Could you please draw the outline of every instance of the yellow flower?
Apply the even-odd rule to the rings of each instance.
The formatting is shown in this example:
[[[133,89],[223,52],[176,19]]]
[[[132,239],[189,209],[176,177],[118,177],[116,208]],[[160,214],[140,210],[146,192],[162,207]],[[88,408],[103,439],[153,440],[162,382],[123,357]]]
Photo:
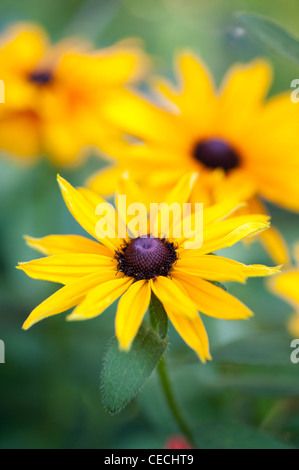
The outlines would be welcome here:
[[[111,143],[109,153],[117,163],[109,173],[102,171],[89,180],[90,189],[109,192],[114,191],[118,175],[128,169],[134,178],[163,195],[182,175],[190,171],[200,171],[201,175],[194,191],[194,199],[199,202],[213,203],[234,195],[236,199],[249,201],[247,213],[267,213],[260,200],[260,196],[287,209],[299,211],[299,188],[297,181],[299,170],[298,109],[291,101],[289,93],[281,94],[264,101],[271,79],[270,66],[265,62],[258,60],[246,65],[235,65],[228,71],[219,90],[215,86],[210,73],[198,58],[189,53],[180,56],[176,66],[179,83],[177,88],[165,80],[156,80],[155,87],[160,105],[156,105],[147,100],[146,96],[132,93],[110,104],[107,114],[124,133],[135,137],[132,144]],[[261,235],[271,254],[280,263],[286,263],[288,259],[287,249],[278,232],[272,228]]]
[[[229,259],[208,254],[225,247],[231,246],[242,239],[269,227],[268,217],[264,215],[237,216],[226,219],[238,206],[235,201],[229,200],[204,209],[203,244],[193,249],[187,249],[187,244],[190,240],[188,234],[178,238],[170,236],[166,239],[161,235],[162,227],[155,233],[156,222],[163,219],[163,211],[150,220],[154,228],[151,233],[146,227],[145,233],[123,238],[110,238],[104,230],[99,227],[96,211],[100,204],[107,204],[100,196],[85,188],[74,189],[67,181],[58,176],[59,184],[67,207],[77,221],[95,240],[73,235],[56,235],[38,239],[27,237],[27,242],[48,257],[20,264],[19,268],[32,278],[61,283],[63,287],[34,309],[22,327],[27,329],[40,320],[76,307],[68,317],[69,320],[84,320],[96,317],[120,297],[116,317],[116,333],[121,349],[129,349],[148,308],[152,292],[160,299],[172,324],[188,345],[195,350],[203,362],[210,359],[208,338],[199,313],[226,320],[239,320],[249,318],[253,313],[243,304],[212,281],[232,281],[245,282],[249,276],[265,276],[277,273],[279,268],[271,268],[261,265],[248,266]],[[194,177],[189,175],[181,180],[165,201],[169,206],[174,201],[181,204],[188,200]],[[133,201],[135,196],[139,197],[136,187],[129,179],[123,178],[122,183],[123,194],[127,194],[128,202]],[[120,215],[119,228],[126,215],[120,207],[118,212],[109,204],[109,217],[106,222],[111,228]],[[170,234],[174,232],[179,220],[174,218]]]
[[[291,267],[283,270],[283,272],[276,276],[274,276],[268,284],[271,291],[276,295],[280,297],[291,305],[296,313],[291,317],[287,324],[288,330],[295,338],[299,338],[299,288],[298,290],[299,282],[299,244],[297,244],[294,249],[294,254],[296,262],[296,267]]]
[[[105,49],[93,51],[89,44],[69,39],[52,46],[44,30],[33,24],[16,24],[0,37],[1,78],[5,84],[5,103],[0,108],[0,149],[25,161],[33,160],[42,154],[48,155],[54,163],[59,165],[70,164],[78,161],[78,156],[83,154],[84,145],[98,144],[112,137],[116,138],[115,131],[102,115],[102,106],[108,102],[110,97],[122,92],[124,85],[139,79],[146,63],[145,57],[137,45],[124,41]]]

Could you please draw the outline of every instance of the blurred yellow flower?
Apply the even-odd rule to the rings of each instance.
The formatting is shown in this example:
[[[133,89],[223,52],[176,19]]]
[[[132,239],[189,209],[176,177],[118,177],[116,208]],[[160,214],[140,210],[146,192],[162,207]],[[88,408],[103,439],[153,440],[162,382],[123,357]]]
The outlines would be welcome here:
[[[155,188],[156,194],[163,194],[187,171],[200,171],[201,175],[194,190],[195,201],[211,203],[223,200],[227,196],[249,201],[247,213],[267,212],[260,199],[260,196],[287,209],[299,211],[299,187],[298,182],[299,170],[298,110],[291,102],[289,93],[281,94],[264,101],[271,79],[271,70],[268,63],[258,60],[246,65],[235,65],[228,71],[219,90],[217,90],[210,73],[198,58],[188,52],[179,57],[176,66],[179,83],[177,88],[165,80],[157,79],[153,86],[158,94],[157,104],[150,102],[144,95],[131,93],[109,104],[108,115],[124,134],[133,136],[132,141],[111,142],[109,153],[115,160],[115,166],[111,167],[109,172],[102,171],[87,181],[92,190],[113,192],[119,176],[124,170],[129,170],[135,180],[150,188]],[[261,235],[263,241],[276,261],[284,264],[289,260],[286,246],[278,232],[272,228]]]
[[[276,295],[280,297],[287,302],[293,307],[295,312],[288,322],[287,325],[289,331],[294,338],[299,338],[299,244],[297,244],[294,249],[294,254],[296,262],[296,267],[285,269],[278,275],[273,277],[268,284],[271,291]]]
[[[29,245],[48,256],[20,264],[19,268],[32,278],[61,283],[63,287],[33,310],[22,328],[27,329],[44,318],[58,314],[76,306],[75,310],[68,316],[68,320],[84,320],[96,317],[121,296],[117,310],[115,328],[120,347],[127,351],[137,333],[150,302],[152,291],[161,301],[172,324],[188,345],[195,350],[203,362],[210,359],[208,338],[199,313],[226,320],[239,320],[248,318],[253,314],[244,304],[215,284],[214,281],[230,281],[245,282],[248,277],[271,275],[278,272],[280,268],[271,268],[261,265],[247,265],[209,253],[234,244],[246,237],[269,227],[268,217],[264,215],[233,216],[226,220],[227,216],[239,207],[235,201],[222,202],[204,209],[203,242],[193,249],[186,248],[190,238],[185,234],[177,239],[174,235],[175,227],[179,220],[174,218],[170,236],[166,239],[159,224],[157,233],[151,230],[149,223],[144,233],[126,234],[125,238],[110,238],[105,231],[99,228],[96,208],[105,201],[99,196],[86,188],[74,189],[64,178],[58,177],[63,196],[68,208],[76,220],[95,240],[73,235],[54,235],[39,239],[26,237]],[[194,179],[186,174],[165,200],[168,205],[174,202],[182,204],[189,199]],[[121,188],[130,201],[140,201],[134,183],[124,177]],[[110,204],[107,225],[113,226],[116,220],[126,221],[126,215],[118,205],[119,218],[114,208]],[[156,227],[157,218],[152,224]],[[156,217],[164,218],[158,213]]]
[[[92,50],[91,45],[79,40],[65,40],[53,46],[49,42],[46,32],[38,25],[22,23],[9,28],[0,39],[0,50],[1,78],[5,84],[5,104],[0,106],[0,150],[25,161],[33,160],[42,155],[47,155],[56,165],[74,164],[82,154],[86,145],[102,144],[104,140],[115,136],[115,131],[104,118],[101,110],[103,104],[107,104],[111,95],[115,98],[125,85],[140,79],[146,64],[145,56],[137,44],[129,41],[124,41],[102,50]]]

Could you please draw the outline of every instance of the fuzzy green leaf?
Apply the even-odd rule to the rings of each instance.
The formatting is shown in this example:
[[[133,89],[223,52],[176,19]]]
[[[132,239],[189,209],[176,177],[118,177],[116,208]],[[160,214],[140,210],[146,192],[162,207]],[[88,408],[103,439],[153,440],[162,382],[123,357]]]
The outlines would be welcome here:
[[[111,414],[117,413],[128,404],[137,393],[153,371],[166,350],[168,345],[168,340],[160,338],[158,334],[151,328],[141,326],[129,352],[120,351],[117,339],[113,338],[110,343],[106,354],[104,360],[101,382],[102,400],[105,407]]]

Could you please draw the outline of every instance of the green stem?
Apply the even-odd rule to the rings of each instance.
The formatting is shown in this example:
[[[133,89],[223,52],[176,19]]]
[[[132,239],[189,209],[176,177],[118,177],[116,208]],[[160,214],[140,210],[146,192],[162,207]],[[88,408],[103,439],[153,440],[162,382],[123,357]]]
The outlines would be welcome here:
[[[167,401],[172,414],[180,429],[189,442],[190,444],[194,446],[194,442],[191,431],[183,418],[173,393],[167,369],[166,362],[163,356],[158,365],[157,370],[165,397]]]

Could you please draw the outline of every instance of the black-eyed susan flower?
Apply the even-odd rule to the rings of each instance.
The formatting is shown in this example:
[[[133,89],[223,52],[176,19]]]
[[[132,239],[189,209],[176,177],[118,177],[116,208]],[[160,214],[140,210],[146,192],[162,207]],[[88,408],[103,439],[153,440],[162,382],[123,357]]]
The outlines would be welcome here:
[[[248,201],[246,213],[267,213],[260,198],[264,198],[285,208],[299,211],[299,187],[297,183],[299,172],[299,150],[297,109],[291,102],[289,93],[279,94],[265,101],[271,78],[270,65],[260,59],[247,65],[235,65],[229,70],[218,91],[210,73],[198,58],[189,53],[179,56],[176,66],[179,83],[177,88],[161,78],[155,82],[155,91],[159,93],[155,104],[141,94],[128,95],[110,105],[107,114],[124,133],[136,137],[127,144],[112,143],[109,152],[117,161],[109,173],[100,172],[89,181],[90,187],[96,191],[112,191],[120,173],[128,169],[134,179],[151,188],[162,197],[181,175],[189,171],[200,171],[201,175],[194,189],[194,199],[201,202],[213,203],[233,195],[238,199]],[[277,231],[272,228],[260,235],[272,255],[280,264],[289,261],[286,246]]]
[[[86,145],[103,144],[107,138],[115,137],[115,131],[103,116],[101,111],[103,104],[107,104],[111,96],[115,96],[122,90],[124,85],[139,80],[147,60],[138,45],[124,41],[102,50],[93,50],[91,45],[78,40],[65,40],[55,45],[51,45],[45,30],[33,24],[17,24],[6,31],[0,38],[1,79],[5,82],[5,104],[0,107],[0,150],[25,161],[30,161],[41,155],[48,155],[55,164],[65,165],[75,162],[83,152]]]
[[[287,323],[287,327],[289,331],[294,337],[298,338],[299,334],[299,292],[298,288],[299,284],[299,244],[296,244],[294,248],[294,257],[296,262],[296,266],[284,269],[281,273],[276,276],[274,276],[268,284],[271,291],[276,295],[280,297],[294,308],[294,313]]]
[[[217,281],[232,281],[245,282],[249,276],[266,276],[277,272],[279,268],[271,268],[260,265],[247,266],[232,260],[209,254],[217,250],[232,245],[246,237],[269,227],[268,216],[258,215],[237,216],[226,219],[238,206],[235,201],[230,200],[205,209],[203,217],[203,241],[193,236],[193,241],[198,240],[193,249],[188,249],[186,244],[192,242],[188,230],[179,238],[173,237],[180,218],[174,216],[167,239],[159,221],[164,222],[163,211],[157,212],[147,227],[153,227],[152,232],[147,228],[132,235],[132,225],[120,239],[113,229],[108,237],[110,227],[119,229],[126,217],[120,203],[117,211],[96,194],[85,188],[74,189],[67,181],[58,176],[59,184],[65,201],[71,213],[78,222],[94,239],[71,235],[54,235],[39,239],[27,237],[28,243],[48,257],[20,264],[19,268],[32,278],[60,283],[64,286],[34,309],[22,327],[27,329],[41,320],[76,307],[67,318],[71,320],[86,320],[98,316],[111,304],[119,298],[115,322],[116,332],[120,347],[125,350],[129,349],[148,308],[152,291],[161,302],[170,320],[183,339],[199,356],[203,362],[210,359],[208,338],[199,311],[203,314],[222,319],[233,320],[246,319],[253,314],[243,303],[212,282]],[[193,177],[188,175],[176,186],[165,201],[169,205],[175,202],[180,205],[189,198]],[[129,201],[136,201],[135,197],[139,197],[136,186],[124,177],[122,184]],[[108,215],[104,225],[99,224],[99,209],[103,203]]]

